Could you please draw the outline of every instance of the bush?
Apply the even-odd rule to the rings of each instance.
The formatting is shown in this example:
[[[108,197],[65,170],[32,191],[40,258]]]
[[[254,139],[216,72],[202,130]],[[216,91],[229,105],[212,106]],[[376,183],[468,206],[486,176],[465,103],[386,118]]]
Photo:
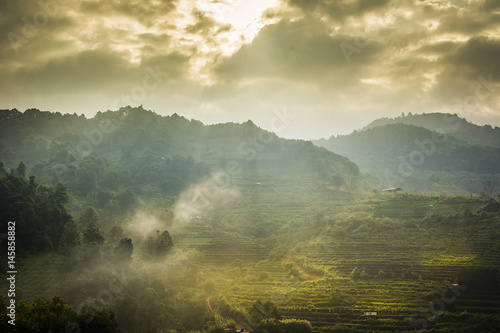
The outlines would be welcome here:
[[[281,321],[285,330],[285,332],[290,333],[308,333],[312,332],[312,326],[310,322],[306,320],[288,319],[286,319]]]
[[[305,320],[289,319],[280,320],[274,319],[264,319],[259,326],[254,329],[254,333],[312,333],[312,326],[310,322]]]

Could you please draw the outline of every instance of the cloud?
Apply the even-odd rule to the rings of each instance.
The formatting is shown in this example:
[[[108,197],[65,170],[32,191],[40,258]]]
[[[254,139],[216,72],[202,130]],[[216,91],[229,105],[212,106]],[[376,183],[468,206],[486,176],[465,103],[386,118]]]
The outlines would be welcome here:
[[[307,1],[289,0],[288,4],[294,8],[300,8],[301,12],[282,10],[273,12],[279,20],[261,30],[251,44],[244,45],[234,54],[219,61],[214,70],[218,79],[216,84],[205,91],[205,97],[223,103],[225,96],[230,95],[232,99],[241,101],[241,105],[253,104],[257,110],[264,105],[277,105],[284,103],[308,114],[299,116],[301,125],[315,117],[317,128],[319,122],[331,120],[337,123],[345,117],[360,118],[394,115],[404,112],[429,112],[438,111],[452,104],[457,94],[472,94],[479,76],[497,75],[499,66],[497,61],[499,36],[491,33],[492,27],[497,25],[496,13],[484,13],[484,7],[492,5],[482,1],[454,2],[419,1],[400,3],[392,1]],[[340,47],[343,43],[356,50],[348,63]],[[496,98],[489,101],[491,111],[495,106]],[[247,112],[240,105],[237,112]]]
[[[500,66],[497,60],[500,54],[500,3],[494,0],[417,0],[409,1],[381,0],[282,0],[277,7],[266,10],[260,18],[252,17],[246,31],[227,23],[246,13],[242,8],[232,11],[237,2],[216,3],[193,0],[180,1],[138,0],[83,1],[67,0],[49,10],[46,24],[40,25],[32,36],[24,37],[23,29],[27,31],[26,20],[33,22],[45,9],[35,0],[0,2],[0,29],[5,35],[0,41],[1,108],[20,108],[35,107],[64,112],[85,112],[90,116],[96,111],[111,108],[114,100],[141,83],[148,68],[159,66],[169,77],[143,101],[144,107],[167,113],[177,112],[206,122],[254,120],[257,125],[266,127],[272,109],[288,106],[297,115],[296,122],[287,129],[294,136],[309,137],[326,136],[359,128],[376,117],[398,115],[402,112],[432,112],[444,110],[458,97],[473,94],[480,76],[500,82]],[[484,122],[498,115],[499,98],[497,92],[482,103]],[[9,31],[25,38],[16,51],[8,37]],[[60,3],[55,0],[45,0],[46,4]]]
[[[328,15],[333,19],[339,21],[343,21],[349,17],[356,16],[360,16],[372,11],[378,10],[382,10],[389,4],[390,0],[358,0],[354,1],[350,0],[339,0],[335,1],[327,0],[314,0],[310,1],[306,0],[288,0],[289,4],[300,8],[307,12],[315,12]]]
[[[286,80],[309,82],[330,86],[334,82],[347,82],[358,79],[364,64],[375,61],[381,49],[376,42],[370,43],[364,51],[356,54],[357,65],[349,67],[340,44],[345,43],[354,45],[359,36],[342,34],[333,35],[327,25],[310,17],[307,17],[296,21],[283,20],[278,23],[265,27],[250,45],[245,45],[235,54],[219,63],[215,70],[221,79],[231,81],[243,81],[255,78],[280,78]]]
[[[499,61],[500,57],[500,39],[496,38],[496,39],[484,36],[476,36],[471,38],[466,42],[455,48],[453,53],[446,59],[446,63],[453,67],[455,65],[468,67],[478,73],[493,73],[496,77],[500,75],[500,65]]]
[[[175,10],[177,1],[177,0],[146,1],[128,0],[119,0],[97,1],[91,0],[93,1],[82,1],[79,5],[80,9],[84,14],[111,17],[115,15],[129,17],[147,26],[152,26],[158,23],[166,15]]]
[[[500,56],[500,40],[484,36],[478,36],[471,38],[463,43],[457,43],[445,53],[443,55],[441,63],[442,69],[436,80],[436,86],[432,93],[434,99],[446,103],[449,107],[460,100],[462,107],[458,108],[451,108],[451,111],[460,113],[462,110],[464,116],[470,116],[470,112],[467,112],[463,106],[465,99],[476,95],[477,87],[482,85],[482,81],[492,81],[493,85],[480,88],[481,96],[483,91],[487,91],[487,98],[481,98],[480,103],[480,107],[476,113],[482,113],[490,118],[499,107],[498,87],[500,80],[500,65],[497,60]]]

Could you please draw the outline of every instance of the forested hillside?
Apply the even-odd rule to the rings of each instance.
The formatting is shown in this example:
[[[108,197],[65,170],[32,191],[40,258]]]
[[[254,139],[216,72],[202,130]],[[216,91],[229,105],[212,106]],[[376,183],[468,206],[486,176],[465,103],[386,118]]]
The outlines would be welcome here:
[[[390,124],[403,124],[412,125],[425,128],[436,132],[443,133],[461,140],[473,145],[500,147],[500,128],[487,125],[481,126],[473,124],[466,119],[460,117],[455,114],[435,113],[409,114],[393,118],[380,118],[363,127],[363,131],[365,130]]]
[[[418,126],[399,123],[399,120],[413,119],[412,116],[390,120],[382,119],[374,122],[362,130],[356,131],[349,135],[332,136],[328,140],[322,139],[314,143],[339,154],[346,156],[355,162],[362,171],[377,177],[382,187],[389,187],[398,186],[410,191],[415,191],[441,193],[470,193],[479,194],[483,192],[490,194],[495,190],[486,185],[492,182],[500,184],[500,148],[489,145],[473,144],[457,138],[456,132],[444,134]],[[435,129],[440,126],[440,122],[435,122],[425,117],[415,119],[428,121],[433,124]],[[463,121],[464,129],[468,123]],[[449,116],[453,119],[460,119],[453,116]],[[441,119],[441,115],[433,115]],[[487,136],[493,141],[493,136]]]
[[[228,181],[243,180],[254,182],[272,182],[279,178],[289,180],[306,175],[327,182],[333,174],[341,175],[344,186],[356,187],[359,181],[359,172],[357,166],[346,158],[317,147],[306,141],[280,139],[275,134],[262,130],[249,121],[243,124],[228,123],[207,126],[198,121],[186,119],[175,114],[165,117],[143,109],[127,107],[116,111],[100,112],[90,120],[82,116],[54,113],[32,109],[22,112],[15,110],[4,110],[0,112],[0,159],[7,169],[14,168],[21,162],[27,165],[27,172],[35,177],[37,183],[51,185],[64,184],[71,195],[81,198],[78,202],[82,207],[74,207],[79,212],[89,205],[115,213],[133,209],[140,198],[144,200],[159,196],[169,200],[191,184],[214,173],[223,172]]]

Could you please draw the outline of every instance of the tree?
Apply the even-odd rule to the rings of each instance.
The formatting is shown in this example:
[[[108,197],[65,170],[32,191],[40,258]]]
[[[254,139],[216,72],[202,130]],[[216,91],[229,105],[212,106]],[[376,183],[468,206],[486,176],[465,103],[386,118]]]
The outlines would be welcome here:
[[[484,192],[490,196],[492,195],[496,186],[496,184],[495,182],[491,180],[486,180],[488,181],[481,181],[481,182],[483,186]]]
[[[275,304],[269,301],[264,302],[260,301],[256,301],[253,305],[249,312],[248,321],[249,319],[249,325],[253,328],[257,328],[264,323],[268,324],[270,323],[265,321],[270,319],[275,320],[280,320],[281,316]]]
[[[167,230],[161,233],[158,229],[156,232],[156,238],[152,236],[148,237],[148,238],[145,242],[145,246],[146,252],[150,259],[160,259],[166,256],[166,255],[173,246],[173,242],[171,236]]]
[[[276,306],[272,303],[268,301],[263,303],[259,301],[255,303],[250,311],[249,318],[249,323],[255,333],[312,333],[312,326],[310,322],[306,320],[288,319],[281,319],[281,317]]]
[[[59,186],[55,187],[43,185],[37,185],[34,177],[30,177],[29,180],[20,176],[15,176],[16,171],[0,177],[0,219],[14,221],[16,221],[17,227],[16,245],[20,248],[27,249],[31,251],[43,251],[52,249],[53,245],[57,247],[66,223],[71,219],[71,215],[66,211],[65,206],[68,198],[65,187]]]
[[[102,180],[102,185],[112,190],[116,190],[119,188],[120,184],[120,180],[118,174],[113,170],[109,170],[104,177],[103,182]]]
[[[77,228],[77,226],[73,219],[72,219],[66,223],[59,243],[59,249],[58,247],[59,252],[66,254],[71,254],[81,243],[81,236]]]
[[[113,312],[109,310],[105,309],[98,311],[91,307],[84,307],[78,319],[78,326],[81,330],[81,332],[88,332],[111,333],[115,333],[120,331],[116,318]]]
[[[123,238],[124,235],[122,227],[114,225],[111,229],[110,229],[108,234],[110,238],[116,239],[120,239]]]
[[[58,208],[61,209],[63,208],[65,204],[67,204],[69,200],[69,196],[67,192],[67,188],[60,183],[59,183],[49,192],[49,196],[53,203],[53,206]],[[30,185],[37,187],[34,181],[34,177],[30,177]]]
[[[257,326],[254,326],[253,331],[255,333],[288,333],[286,330],[285,332],[282,324],[280,320],[275,319],[270,319],[266,318],[261,321],[260,322]]]
[[[335,307],[340,307],[351,308],[355,303],[354,299],[347,293],[336,288],[334,288],[331,293],[331,295],[329,299],[330,306]]]
[[[173,222],[174,218],[174,214],[172,210],[167,209],[161,212],[159,217],[161,221],[165,223],[165,225],[170,226]]]
[[[345,184],[345,183],[344,179],[339,175],[341,174],[335,173],[330,178],[329,184],[333,186],[338,188]]]
[[[97,225],[99,222],[99,217],[97,212],[93,207],[89,206],[80,216],[80,221],[79,221],[81,226],[86,226],[90,224],[91,223],[93,223]]]
[[[122,212],[125,212],[132,208],[136,205],[138,200],[136,196],[130,189],[126,189],[126,190],[120,192],[117,197],[117,200]]]
[[[16,170],[15,174],[20,177],[24,179],[25,177],[26,179],[26,173],[27,167],[25,163],[24,162],[20,162]]]
[[[3,162],[0,162],[0,176],[4,176],[7,175],[7,170],[6,170]]]
[[[84,241],[86,244],[95,243],[101,245],[104,241],[104,237],[101,233],[99,228],[95,223],[91,222],[85,229],[83,235]]]
[[[163,233],[159,234],[159,230],[157,232],[159,235],[158,244],[158,252],[159,256],[163,256],[164,257],[167,253],[173,246],[173,242],[171,237],[168,231],[166,229]]]
[[[285,332],[290,333],[311,333],[312,331],[312,326],[310,322],[306,320],[289,319],[285,319],[280,322],[283,324],[284,330]]]
[[[97,183],[97,173],[91,170],[89,171],[84,171],[79,178],[80,189],[82,193],[86,195],[87,198],[91,197],[92,193],[96,187]]]
[[[122,263],[127,265],[131,265],[130,264],[132,260],[133,247],[132,240],[129,238],[122,238],[119,243],[114,249],[114,257],[117,263]]]
[[[356,267],[351,271],[350,278],[354,280],[360,279],[366,277],[367,275],[365,271],[365,270],[358,269],[358,267]]]
[[[113,313],[106,309],[99,311],[89,308],[84,308],[81,314],[77,314],[73,307],[67,304],[67,301],[59,296],[54,296],[50,299],[36,299],[28,303],[23,300],[20,301],[16,310],[16,317],[15,326],[10,325],[8,332],[31,333],[58,332],[76,332],[89,333],[94,332],[111,333],[115,333],[119,331],[117,322]]]
[[[72,307],[68,305],[66,301],[59,296],[54,296],[50,299],[36,299],[28,303],[23,300],[20,301],[16,312],[16,323],[15,328],[20,332],[64,332],[66,325],[71,322],[76,323],[78,320],[78,316]]]

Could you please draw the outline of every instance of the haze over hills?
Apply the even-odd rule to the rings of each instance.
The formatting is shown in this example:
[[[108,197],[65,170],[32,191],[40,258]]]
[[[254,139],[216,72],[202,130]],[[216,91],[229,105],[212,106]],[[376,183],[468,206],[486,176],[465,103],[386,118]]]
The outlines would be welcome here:
[[[306,141],[281,139],[276,134],[260,129],[251,121],[240,124],[231,123],[208,125],[176,115],[164,116],[139,108],[126,107],[116,111],[99,112],[90,120],[83,116],[55,113],[30,109],[23,113],[16,110],[5,110],[0,113],[1,125],[0,159],[11,169],[21,161],[25,162],[39,181],[46,184],[56,184],[61,181],[74,193],[88,190],[83,179],[89,179],[92,191],[101,189],[109,173],[117,173],[124,179],[131,178],[139,188],[173,194],[177,193],[191,182],[212,172],[221,171],[232,173],[232,179],[243,179],[247,182],[269,182],[308,174],[327,184],[333,175],[338,175],[346,188],[369,191],[390,186],[401,186],[407,190],[437,193],[481,193],[485,191],[482,181],[499,181],[500,167],[500,128],[475,125],[455,115],[436,113],[377,119],[360,130],[353,133],[314,141],[316,145],[326,148],[330,151],[317,147]],[[360,170],[374,177],[368,186],[359,176],[358,165]],[[94,159],[94,163],[85,163],[89,159]],[[97,168],[94,164],[106,166]]]
[[[251,122],[208,125],[176,115],[162,116],[142,108],[125,107],[115,111],[100,112],[94,118],[29,109],[0,111],[0,177],[0,221],[8,221],[10,236],[15,226],[16,257],[9,255],[19,272],[16,282],[16,326],[13,332],[41,331],[32,328],[42,324],[46,331],[60,332],[70,325],[84,332],[234,332],[241,328],[254,333],[293,333],[386,332],[448,332],[450,325],[462,326],[461,332],[488,332],[499,325],[500,204],[495,200],[494,173],[498,173],[498,147],[474,146],[457,138],[408,124],[388,124],[323,141],[338,145],[333,152],[307,141],[283,139]],[[426,311],[430,302],[442,300],[449,287],[456,299],[431,319]],[[440,194],[378,193],[385,180],[400,185],[407,191],[436,192]],[[7,304],[11,302],[0,293],[0,331],[6,331]],[[341,149],[358,160],[363,171],[378,167],[380,178],[361,174],[355,162],[337,152]],[[11,280],[1,279],[0,291],[11,289]],[[457,196],[485,191],[490,195]]]
[[[383,117],[375,120],[360,130],[365,130],[390,124],[404,124],[422,127],[437,132],[449,135],[473,145],[479,145],[500,147],[500,127],[493,127],[489,125],[480,126],[472,123],[466,119],[462,118],[455,114],[435,113],[409,114],[398,117],[392,118]]]
[[[165,193],[176,193],[190,182],[213,172],[221,171],[230,174],[231,178],[257,182],[272,181],[277,179],[308,175],[326,182],[333,173],[341,174],[345,185],[358,182],[359,175],[358,167],[346,158],[306,141],[281,139],[276,134],[260,129],[251,120],[241,124],[230,123],[211,125],[205,125],[199,121],[187,119],[176,114],[164,117],[142,108],[125,107],[117,111],[99,112],[95,117],[88,119],[82,116],[47,112],[34,109],[27,110],[23,113],[16,110],[4,110],[0,112],[0,159],[11,169],[23,160],[40,183],[55,184],[60,181],[69,187],[70,192],[77,192],[89,183],[79,179],[83,175],[90,177],[92,191],[97,190],[107,174],[116,172],[124,178],[132,177],[138,187],[159,188]]]
[[[117,0],[107,1],[85,0],[0,1],[1,52],[0,59],[0,264],[0,333],[375,333],[500,333],[500,132],[500,83],[500,0]],[[413,115],[431,111],[458,113]]]
[[[377,119],[359,131],[355,131],[349,135],[342,135],[314,141],[314,143],[349,158],[359,166],[360,170],[378,178],[382,186],[400,186],[410,191],[415,190],[425,192],[441,192],[480,193],[486,190],[481,182],[494,181],[498,183],[500,172],[500,128],[488,126],[477,126],[455,115],[434,114],[411,115],[403,117]]]

